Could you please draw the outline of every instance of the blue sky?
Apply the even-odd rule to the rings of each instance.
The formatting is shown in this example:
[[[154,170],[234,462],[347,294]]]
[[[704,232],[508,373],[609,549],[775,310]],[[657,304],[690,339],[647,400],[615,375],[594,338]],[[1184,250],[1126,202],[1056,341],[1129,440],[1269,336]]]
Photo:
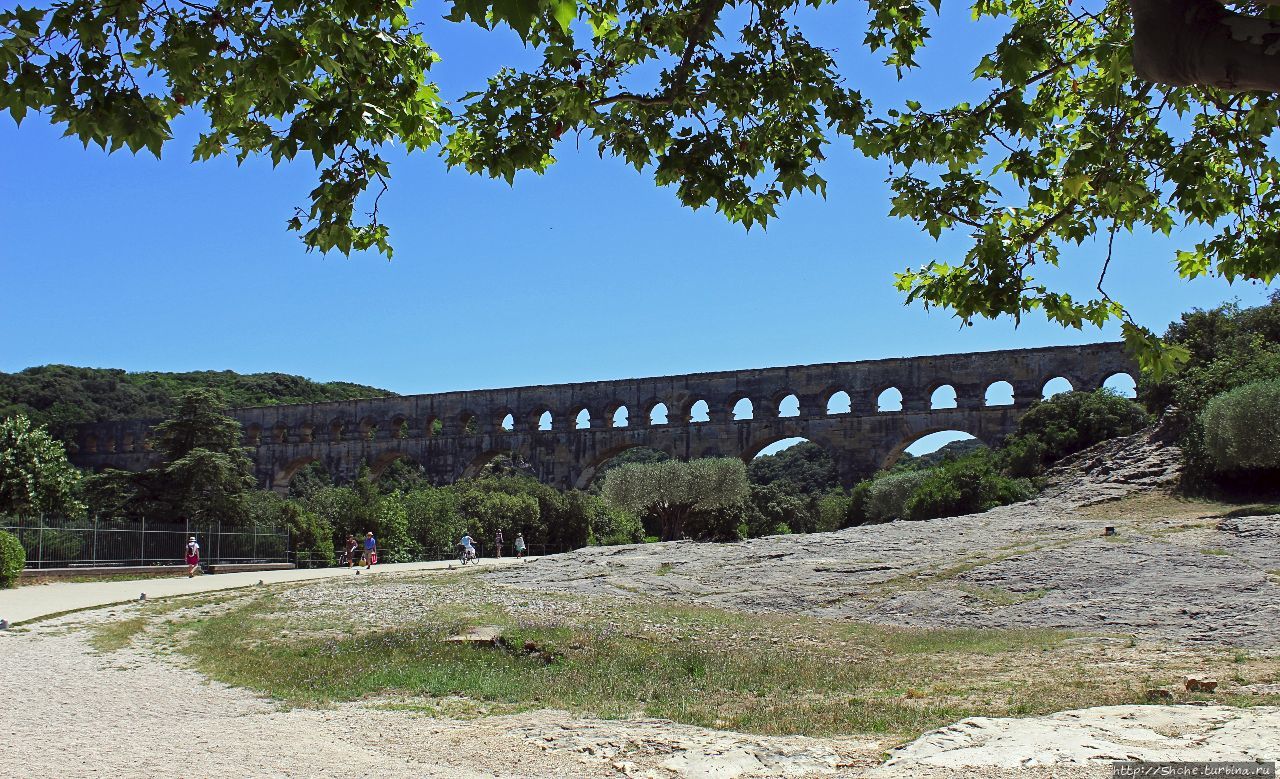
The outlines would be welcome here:
[[[560,162],[545,176],[521,175],[514,186],[447,170],[433,152],[398,159],[383,210],[397,248],[395,259],[309,255],[283,224],[313,185],[313,171],[303,163],[274,170],[265,161],[189,163],[189,149],[200,123],[184,120],[161,160],[85,149],[36,116],[16,129],[7,115],[0,118],[0,274],[3,284],[1,371],[53,363],[149,370],[224,369],[297,373],[320,380],[348,380],[411,393],[1097,341],[1118,337],[1115,329],[1067,331],[1032,317],[1015,328],[1011,321],[982,322],[965,329],[947,313],[906,306],[890,283],[895,270],[963,252],[960,239],[935,243],[909,223],[889,218],[884,165],[860,159],[841,144],[828,149],[829,195],[792,199],[768,229],[746,232],[709,211],[690,212],[644,175],[566,136],[556,151]],[[1171,263],[1175,241],[1136,236],[1119,240],[1108,289],[1157,331],[1188,308],[1211,306],[1236,296],[1249,305],[1264,299],[1262,288],[1177,280]],[[426,34],[445,58],[436,71],[447,96],[480,86],[501,60],[526,58],[510,36],[447,24],[425,10]],[[927,101],[953,98],[992,30],[972,25],[962,10],[943,20],[910,88]],[[862,8],[851,3],[825,19],[820,36],[850,66],[861,64]],[[1082,294],[1092,289],[1101,265],[1101,246],[1086,246],[1050,279]],[[871,98],[888,105],[902,94],[890,75],[865,67],[850,68]]]

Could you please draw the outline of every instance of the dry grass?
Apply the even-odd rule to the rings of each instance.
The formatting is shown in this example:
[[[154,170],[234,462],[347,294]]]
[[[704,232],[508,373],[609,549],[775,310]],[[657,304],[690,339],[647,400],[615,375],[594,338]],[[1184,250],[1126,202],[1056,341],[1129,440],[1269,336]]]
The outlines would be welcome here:
[[[398,586],[406,599],[418,597],[403,584],[366,582],[333,589],[331,609],[301,609],[279,590],[236,600],[224,612],[179,620],[169,630],[196,666],[218,680],[263,691],[295,704],[314,705],[369,696],[392,697],[385,705],[441,714],[475,716],[553,706],[600,717],[652,716],[703,726],[772,734],[882,734],[903,739],[967,716],[1029,715],[1094,705],[1141,702],[1151,687],[1166,686],[1180,699],[1193,699],[1174,685],[1188,674],[1263,680],[1280,675],[1280,660],[1233,655],[1227,650],[1167,651],[1167,647],[1104,639],[1081,639],[1050,630],[909,630],[793,615],[756,615],[710,608],[563,596],[532,609],[513,600],[512,593],[472,579],[455,585],[434,577],[431,602],[414,609],[414,619],[403,624],[370,626],[351,616],[350,602],[372,602],[383,588]],[[505,638],[499,647],[458,646],[442,640],[473,625],[499,625]],[[1035,593],[987,593],[993,599],[1027,598]],[[1234,702],[1278,702],[1253,696]]]

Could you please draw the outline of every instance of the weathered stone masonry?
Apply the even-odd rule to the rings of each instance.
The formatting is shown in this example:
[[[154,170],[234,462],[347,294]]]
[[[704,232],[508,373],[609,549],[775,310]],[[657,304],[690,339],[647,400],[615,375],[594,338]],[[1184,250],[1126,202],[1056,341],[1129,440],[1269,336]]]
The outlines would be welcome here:
[[[841,480],[848,485],[893,461],[906,447],[923,436],[943,430],[962,430],[991,445],[1005,437],[1052,377],[1065,377],[1075,389],[1095,389],[1116,373],[1136,374],[1136,367],[1119,342],[1081,346],[1012,350],[445,393],[324,403],[243,408],[230,413],[242,423],[257,477],[264,487],[283,491],[298,468],[318,460],[338,479],[351,479],[365,463],[377,474],[400,457],[420,463],[438,484],[472,476],[497,455],[515,454],[528,463],[542,482],[559,487],[585,487],[603,462],[629,448],[647,446],[683,458],[734,456],[749,460],[770,443],[799,436],[823,446],[834,458]],[[155,461],[147,439],[156,419],[82,425],[73,461],[82,468],[143,470]],[[986,406],[987,388],[1000,380],[1012,385],[1013,405]],[[956,391],[956,408],[930,409],[934,391],[949,384]],[[902,393],[902,411],[877,411],[877,398],[890,387]],[[838,392],[848,393],[851,411],[828,414],[828,401]],[[799,400],[799,415],[779,417],[779,403],[792,394]],[[743,399],[751,401],[751,419],[734,419],[733,408]],[[709,420],[691,422],[694,404],[705,401]],[[583,408],[590,414],[590,427],[576,429],[575,423]],[[650,414],[665,407],[667,423],[653,425]],[[551,429],[537,429],[545,411],[551,413]],[[614,426],[615,414],[625,408],[625,426]]]

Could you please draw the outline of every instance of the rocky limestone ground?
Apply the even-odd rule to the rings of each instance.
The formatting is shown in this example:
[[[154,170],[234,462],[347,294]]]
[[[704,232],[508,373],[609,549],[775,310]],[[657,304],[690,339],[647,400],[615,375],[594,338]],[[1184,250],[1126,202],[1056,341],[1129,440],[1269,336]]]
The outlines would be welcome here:
[[[1024,718],[972,717],[930,732],[900,747],[873,737],[812,738],[747,735],[643,718],[603,720],[552,710],[477,717],[474,706],[408,698],[366,699],[317,708],[294,707],[207,679],[167,645],[143,642],[107,651],[91,644],[97,626],[134,619],[157,605],[133,604],[74,614],[0,632],[0,688],[12,693],[0,711],[0,775],[8,777],[494,777],[623,777],[715,779],[806,777],[1041,779],[1111,776],[1110,760],[1273,760],[1280,756],[1280,707],[1200,705],[1106,706]],[[809,536],[784,536],[723,545],[680,543],[583,550],[486,575],[497,587],[500,607],[573,617],[573,610],[654,597],[754,611],[783,611],[911,626],[1053,627],[1103,636],[1112,656],[1141,669],[1150,652],[1198,657],[1221,646],[1247,646],[1250,654],[1274,654],[1280,563],[1280,516],[1227,516],[1223,507],[1177,501],[1163,491],[1176,476],[1177,453],[1149,433],[1103,445],[1064,464],[1040,499],[978,515],[921,523],[898,523]],[[417,611],[457,599],[464,581],[419,578],[359,587],[360,614],[378,624],[393,624]],[[351,609],[354,580],[274,589],[289,611],[335,632],[349,629],[340,618],[325,627],[325,615]],[[1280,680],[1228,683],[1234,693],[1277,694]],[[169,615],[211,616],[220,606],[196,601]],[[564,598],[556,593],[613,597]]]
[[[1151,431],[1102,444],[1074,457],[1050,475],[1049,486],[1038,499],[977,514],[922,522],[896,522],[817,534],[766,537],[728,544],[680,542],[585,549],[487,575],[490,581],[521,587],[574,593],[669,599],[751,611],[782,611],[917,627],[1055,628],[1169,641],[1239,646],[1262,652],[1276,652],[1275,626],[1280,623],[1280,516],[1223,516],[1223,507],[1177,500],[1166,492],[1177,477],[1179,453]],[[1116,527],[1116,536],[1103,535],[1107,526]]]

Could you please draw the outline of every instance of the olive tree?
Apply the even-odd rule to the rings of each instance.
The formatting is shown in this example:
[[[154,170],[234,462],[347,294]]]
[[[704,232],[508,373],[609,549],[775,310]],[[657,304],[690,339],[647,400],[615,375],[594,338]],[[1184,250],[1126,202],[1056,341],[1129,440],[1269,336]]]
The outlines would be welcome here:
[[[705,458],[686,462],[673,460],[664,462],[627,464],[609,471],[604,480],[602,495],[612,507],[640,515],[648,513],[658,519],[662,541],[676,540],[682,537],[686,520],[696,511],[708,511],[742,504],[750,494],[745,464],[735,458]]]
[[[1219,395],[1208,402],[1202,415],[1205,445],[1218,470],[1280,469],[1280,379],[1247,384]]]

